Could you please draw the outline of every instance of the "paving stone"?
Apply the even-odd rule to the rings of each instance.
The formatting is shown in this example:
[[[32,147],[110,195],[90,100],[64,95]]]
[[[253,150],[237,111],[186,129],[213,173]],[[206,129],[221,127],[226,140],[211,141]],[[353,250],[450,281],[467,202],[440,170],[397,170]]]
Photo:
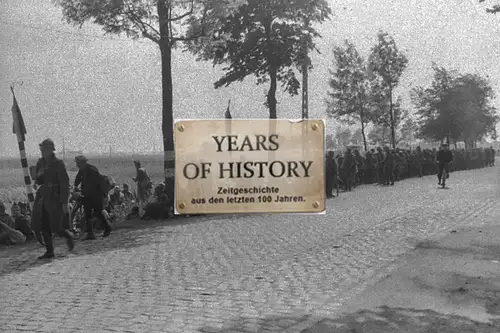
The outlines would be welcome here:
[[[234,330],[244,332],[247,318],[259,318],[258,322],[250,322],[252,327],[264,331],[278,332],[301,321],[306,314],[333,312],[377,273],[421,240],[448,232],[461,226],[495,222],[500,210],[497,206],[497,181],[498,171],[497,167],[453,173],[450,179],[450,190],[437,190],[435,176],[401,181],[393,187],[365,186],[328,201],[326,215],[258,215],[227,219],[214,217],[200,219],[196,223],[131,230],[118,230],[105,240],[101,239],[91,242],[78,242],[75,253],[67,256],[63,240],[56,239],[56,251],[61,255],[49,263],[39,263],[34,259],[44,250],[38,247],[0,249],[0,291],[2,295],[0,325],[2,329],[20,332],[27,317],[35,332],[84,331],[119,331],[187,333],[210,327],[218,333]]]

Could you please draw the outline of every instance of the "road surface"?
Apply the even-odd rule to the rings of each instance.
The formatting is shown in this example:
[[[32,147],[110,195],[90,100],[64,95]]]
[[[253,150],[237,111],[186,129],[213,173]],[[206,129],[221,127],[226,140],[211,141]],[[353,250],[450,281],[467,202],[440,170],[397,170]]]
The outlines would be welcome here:
[[[57,258],[49,263],[39,263],[34,259],[44,251],[38,244],[22,249],[0,249],[0,332],[167,332],[171,333],[212,332],[291,332],[311,315],[327,316],[334,313],[344,301],[357,293],[403,253],[427,238],[442,235],[459,226],[495,223],[500,215],[499,198],[499,168],[490,168],[452,173],[449,182],[450,189],[438,189],[436,176],[405,180],[392,187],[366,186],[329,200],[326,215],[258,215],[235,218],[200,218],[176,225],[157,224],[140,229],[118,230],[107,239],[78,243],[74,252],[69,254],[61,239],[57,244]]]

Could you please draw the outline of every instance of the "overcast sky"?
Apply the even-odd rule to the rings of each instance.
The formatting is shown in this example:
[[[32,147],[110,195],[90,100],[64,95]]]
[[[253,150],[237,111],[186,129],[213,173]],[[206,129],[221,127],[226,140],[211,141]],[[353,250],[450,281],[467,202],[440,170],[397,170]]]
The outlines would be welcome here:
[[[16,88],[16,94],[28,129],[27,148],[29,154],[38,154],[37,144],[46,137],[53,137],[59,150],[64,136],[67,149],[81,149],[87,152],[106,152],[111,145],[114,151],[148,152],[161,149],[161,89],[159,51],[155,45],[146,40],[134,42],[125,38],[109,40],[95,25],[79,29],[64,22],[59,8],[53,6],[50,1],[28,0],[0,0],[0,156],[17,155],[16,137],[12,134],[11,97],[9,85],[16,80],[24,83]],[[376,34],[379,28],[389,32],[410,61],[398,91],[409,107],[409,92],[412,87],[429,84],[432,79],[431,62],[465,72],[476,72],[490,78],[495,90],[499,93],[500,71],[499,60],[500,16],[485,14],[485,5],[475,0],[411,0],[389,1],[385,0],[355,1],[331,1],[334,14],[331,20],[319,27],[323,37],[318,43],[322,53],[313,57],[315,67],[310,76],[310,118],[326,118],[324,100],[327,90],[328,70],[332,65],[332,47],[346,39],[353,41],[363,55],[367,55],[371,46],[376,42]],[[268,111],[263,105],[268,85],[255,86],[255,78],[249,77],[241,84],[214,90],[213,83],[223,73],[208,63],[197,62],[187,53],[175,52],[173,62],[174,90],[174,118],[223,118],[228,98],[232,99],[232,113],[235,118],[268,118]],[[280,92],[278,96],[278,117],[283,118],[298,118],[301,114],[300,95],[292,98]],[[328,126],[330,133],[336,124],[328,120]],[[495,100],[495,105],[500,111],[500,103]]]

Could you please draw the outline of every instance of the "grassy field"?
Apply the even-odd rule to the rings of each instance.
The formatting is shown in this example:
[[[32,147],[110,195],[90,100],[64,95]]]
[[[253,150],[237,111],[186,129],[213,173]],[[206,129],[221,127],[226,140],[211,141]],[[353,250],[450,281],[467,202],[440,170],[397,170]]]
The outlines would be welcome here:
[[[89,162],[97,167],[101,174],[112,176],[118,184],[128,183],[133,191],[136,188],[132,180],[135,175],[135,169],[133,161],[138,159],[148,172],[154,183],[163,181],[163,155],[148,155],[146,156],[128,156],[106,157],[101,156],[97,157],[89,157]],[[0,160],[0,201],[4,202],[9,210],[11,203],[17,201],[27,201],[26,190],[24,184],[22,171],[19,158],[15,158],[7,160]],[[73,183],[77,170],[73,160],[68,158],[65,162],[71,182]],[[30,160],[29,165],[35,165],[37,160]]]

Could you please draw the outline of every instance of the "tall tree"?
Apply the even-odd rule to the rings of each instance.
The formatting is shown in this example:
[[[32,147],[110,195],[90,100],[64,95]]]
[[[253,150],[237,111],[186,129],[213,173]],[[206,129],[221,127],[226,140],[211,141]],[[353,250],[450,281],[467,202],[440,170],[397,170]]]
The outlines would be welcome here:
[[[134,39],[142,37],[147,39],[158,45],[161,57],[162,89],[162,128],[164,152],[164,160],[165,179],[171,200],[173,199],[175,166],[174,157],[173,124],[173,93],[172,70],[172,51],[181,41],[194,40],[210,34],[214,27],[214,18],[228,14],[241,4],[243,0],[53,0],[57,5],[61,7],[63,15],[67,22],[82,27],[85,22],[91,22],[101,26],[105,34],[123,34]],[[200,23],[199,29],[195,33],[186,29],[187,25],[194,20]]]
[[[426,138],[437,141],[457,142],[464,141],[466,147],[473,147],[477,141],[488,135],[496,136],[495,128],[499,118],[496,113],[496,109],[490,104],[495,95],[492,88],[487,80],[477,75],[465,74],[449,71],[441,67],[434,65],[434,80],[431,87],[425,88],[419,87],[414,89],[412,98],[417,110],[419,117],[420,136]]]
[[[446,138],[457,140],[461,137],[457,127],[453,125],[451,115],[453,111],[448,109],[446,105],[451,95],[445,95],[449,92],[458,73],[454,71],[449,71],[442,67],[440,67],[433,63],[432,66],[434,73],[434,78],[431,86],[427,88],[418,87],[412,90],[412,100],[417,109],[419,128],[417,135],[419,138],[423,138],[435,141],[442,141]]]
[[[343,47],[338,46],[333,49],[335,70],[330,70],[330,76],[329,83],[331,90],[328,94],[326,102],[328,115],[352,125],[356,122],[359,122],[361,126],[361,133],[365,151],[367,150],[367,144],[365,132],[366,124],[370,121],[369,106],[370,84],[366,75],[367,71],[366,65],[364,60],[357,50],[354,44],[346,40]]]
[[[388,33],[379,31],[378,36],[378,42],[371,50],[369,58],[369,68],[373,76],[373,80],[379,85],[383,94],[387,99],[390,107],[388,108],[390,121],[392,147],[395,148],[396,144],[395,131],[394,107],[393,98],[394,90],[399,83],[400,78],[408,64],[408,60],[404,54],[399,51],[395,41]]]
[[[257,79],[257,84],[270,83],[265,104],[268,108],[270,119],[277,119],[277,102],[276,97],[277,85],[280,81],[286,92],[293,96],[298,94],[300,84],[295,73],[307,59],[304,51],[318,50],[313,39],[320,36],[316,29],[311,25],[305,26],[302,21],[306,19],[311,23],[322,23],[330,16],[331,10],[326,0],[247,0],[237,11],[224,17],[219,17],[219,27],[210,38],[190,43],[188,49],[197,56],[198,60],[212,61],[214,65],[227,65],[222,69],[227,73],[214,84],[215,88],[229,85],[235,82],[242,81],[249,75],[255,75]],[[199,24],[195,21],[191,29],[196,31]]]
[[[393,125],[394,129],[397,130],[403,121],[407,119],[409,114],[407,110],[403,108],[402,103],[402,99],[399,95],[396,100],[392,105],[392,112],[390,112],[390,106],[384,94],[381,95],[378,93],[376,88],[372,88],[372,93],[370,101],[371,101],[370,105],[371,111],[370,116],[371,120],[374,125],[380,125],[389,128]]]

